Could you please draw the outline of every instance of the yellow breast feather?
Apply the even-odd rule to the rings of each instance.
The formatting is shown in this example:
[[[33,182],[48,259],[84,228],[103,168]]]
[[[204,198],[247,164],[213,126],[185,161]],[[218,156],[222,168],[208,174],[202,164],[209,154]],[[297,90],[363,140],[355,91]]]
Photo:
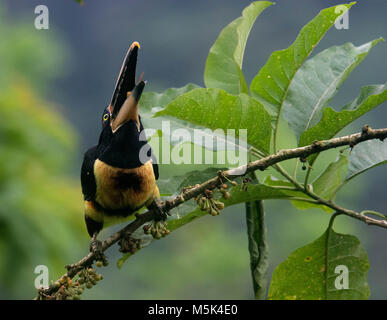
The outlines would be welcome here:
[[[131,169],[125,169],[113,167],[97,159],[94,165],[94,173],[95,175],[97,188],[96,193],[96,200],[102,207],[110,209],[118,209],[130,207],[134,210],[146,204],[154,198],[157,188],[153,171],[152,163],[150,160],[140,167]]]

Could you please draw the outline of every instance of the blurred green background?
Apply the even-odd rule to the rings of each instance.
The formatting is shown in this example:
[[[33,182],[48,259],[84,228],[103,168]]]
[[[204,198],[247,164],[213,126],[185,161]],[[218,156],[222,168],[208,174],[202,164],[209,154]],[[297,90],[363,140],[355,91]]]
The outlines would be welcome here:
[[[148,82],[147,91],[158,91],[192,82],[202,86],[205,60],[212,44],[223,27],[238,16],[249,1],[217,0],[206,1],[138,0],[125,1],[85,0],[84,7],[71,0],[54,1],[2,0],[0,6],[0,167],[0,299],[31,299],[34,295],[35,266],[41,264],[49,266],[51,280],[64,272],[63,266],[76,261],[88,252],[88,238],[84,224],[79,175],[83,152],[98,140],[101,112],[110,100],[117,73],[128,45],[136,39],[141,42],[138,71],[144,71]],[[100,271],[106,279],[83,295],[84,299],[253,299],[243,205],[226,209],[219,218],[205,217],[184,227],[136,254],[119,271],[114,264],[120,256],[116,245],[107,252],[111,264]],[[336,1],[280,0],[262,14],[253,28],[246,48],[244,71],[249,83],[273,51],[289,46],[302,26],[324,8],[341,2]],[[266,201],[270,253],[270,272],[295,249],[316,239],[327,226],[329,214],[318,210],[297,211],[288,201]],[[387,2],[382,0],[361,0],[350,10],[349,30],[330,30],[313,55],[330,46],[350,41],[357,45],[387,34]],[[369,283],[373,300],[387,298],[387,279],[384,275],[387,264],[386,230],[369,227],[345,217],[339,217],[335,226],[337,232],[349,232],[358,236],[370,259]],[[338,200],[343,205],[357,210],[370,209],[386,213],[386,167],[379,167],[353,180],[340,194]],[[386,43],[375,48],[345,83],[334,100],[333,105],[341,106],[358,95],[362,86],[386,82]],[[364,123],[377,127],[386,127],[386,103],[346,129],[343,134],[359,130]],[[34,7],[44,3],[49,7],[50,30],[36,30],[34,26]],[[166,177],[177,169],[171,165],[161,167],[161,177]],[[101,236],[106,237],[118,227],[104,230]],[[289,142],[283,131],[283,145]]]

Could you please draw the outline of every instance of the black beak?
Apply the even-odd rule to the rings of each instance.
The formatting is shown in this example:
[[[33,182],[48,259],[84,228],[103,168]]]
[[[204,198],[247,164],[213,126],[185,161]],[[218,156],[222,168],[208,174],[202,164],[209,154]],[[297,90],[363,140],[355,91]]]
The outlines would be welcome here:
[[[116,84],[115,88],[110,105],[112,109],[112,118],[114,119],[127,98],[127,93],[132,91],[134,89],[136,82],[135,83],[136,69],[137,57],[140,46],[138,42],[133,42],[128,50],[122,65]]]

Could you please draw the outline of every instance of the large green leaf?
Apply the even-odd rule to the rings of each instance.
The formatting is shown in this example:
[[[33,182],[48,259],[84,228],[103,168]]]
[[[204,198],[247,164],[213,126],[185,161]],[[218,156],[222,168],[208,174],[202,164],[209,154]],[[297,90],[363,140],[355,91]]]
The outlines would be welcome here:
[[[145,128],[151,128],[160,131],[162,130],[162,122],[158,119],[154,119],[154,114],[176,98],[176,97],[200,87],[192,83],[191,83],[179,88],[170,88],[161,93],[151,92],[144,92],[141,97],[140,108],[141,119],[143,123]],[[185,125],[183,122],[179,123],[179,121],[172,121],[171,129],[185,127]],[[168,136],[168,132],[164,131],[163,134]]]
[[[328,230],[319,238],[311,243],[294,251],[286,260],[276,267],[273,274],[268,296],[269,299],[314,300],[338,299],[342,300],[351,299],[367,299],[370,293],[367,281],[367,274],[369,267],[369,262],[366,252],[361,248],[359,240],[355,236],[335,233],[332,229],[329,233],[329,240],[327,241]],[[337,266],[343,266],[347,268],[348,272],[348,289],[337,289],[335,285],[335,281],[340,282],[340,273],[335,273]]]
[[[357,47],[350,43],[340,46],[331,47],[318,54],[306,62],[300,69],[295,76],[288,90],[288,94],[284,102],[283,109],[283,114],[285,119],[299,140],[302,133],[315,125],[321,119],[322,111],[326,104],[335,94],[342,83],[349,75],[352,71],[367,55],[372,48],[383,39],[380,38]]]
[[[240,134],[239,130],[247,130],[247,143],[265,152],[269,151],[271,132],[270,121],[270,117],[261,104],[246,94],[241,94],[237,96],[229,94],[223,90],[217,89],[195,89],[180,96],[167,105],[165,109],[156,113],[155,116],[172,116],[179,119],[214,130],[221,129],[225,132],[231,129],[235,129],[235,138],[240,139]]]
[[[160,108],[164,107],[173,100],[177,97],[181,95],[194,89],[199,88],[196,84],[190,83],[182,87],[178,88],[170,88],[161,93],[151,92],[144,92],[141,97],[141,103],[140,110],[141,114],[145,114],[145,117],[153,116],[152,108]]]
[[[354,100],[342,108],[341,111],[336,111],[329,107],[323,109],[323,114],[322,118],[317,125],[313,126],[301,134],[299,145],[302,146],[309,145],[315,140],[323,140],[332,138],[342,129],[355,120],[384,102],[387,98],[387,84],[382,85],[372,85],[363,87],[359,96]],[[317,156],[318,155],[313,155],[307,158],[310,163],[313,163]]]
[[[206,63],[204,75],[204,81],[207,88],[220,88],[232,94],[248,93],[248,88],[242,72],[242,67],[244,52],[248,36],[253,25],[259,14],[273,3],[266,1],[257,1],[252,3],[242,11],[242,16],[236,19],[223,29],[219,36],[210,50]]]
[[[159,118],[153,118],[154,114],[165,106],[179,96],[192,90],[200,87],[194,84],[190,83],[185,86],[178,88],[170,88],[161,93],[151,92],[144,92],[141,99],[141,105],[140,109],[141,113],[141,118],[145,128],[150,129],[154,129],[173,146],[179,145],[186,142],[190,142],[203,147],[209,150],[216,151],[232,148],[236,146],[239,142],[229,140],[223,135],[212,132],[208,129],[204,129],[200,127],[179,119],[164,119],[168,125],[163,128],[163,121]],[[172,138],[173,133],[179,129],[183,129],[188,131],[189,135],[183,135],[177,140]],[[205,139],[213,139],[216,138],[216,143],[203,143]],[[239,147],[243,147],[241,144]]]
[[[348,158],[348,174],[346,178],[346,182],[361,173],[376,166],[384,164],[387,162],[387,141],[371,140],[361,143],[355,146],[350,154]]]
[[[336,12],[337,5],[323,10],[312,20],[308,24],[303,27],[294,43],[286,49],[273,52],[266,63],[260,70],[251,83],[250,90],[254,97],[258,99],[270,112],[276,124],[275,127],[278,128],[280,114],[290,86],[297,71],[328,30],[332,27],[336,19],[343,13],[340,9]],[[355,2],[342,5],[342,8],[350,8]]]

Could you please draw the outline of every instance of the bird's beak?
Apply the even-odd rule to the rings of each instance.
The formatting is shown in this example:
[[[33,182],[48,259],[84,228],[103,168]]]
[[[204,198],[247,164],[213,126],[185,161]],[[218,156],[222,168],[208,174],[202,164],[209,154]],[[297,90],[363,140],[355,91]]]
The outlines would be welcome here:
[[[113,119],[117,116],[122,106],[126,100],[128,92],[131,92],[134,88],[136,83],[135,79],[136,75],[136,67],[138,50],[140,46],[138,42],[133,42],[128,50],[124,60],[118,77],[115,88],[109,108]]]
[[[111,124],[112,130],[114,134],[121,125],[130,120],[134,120],[136,122],[139,132],[140,130],[140,123],[138,109],[139,105],[139,101],[145,85],[146,83],[141,80],[134,88],[124,102],[115,118],[113,120]]]

